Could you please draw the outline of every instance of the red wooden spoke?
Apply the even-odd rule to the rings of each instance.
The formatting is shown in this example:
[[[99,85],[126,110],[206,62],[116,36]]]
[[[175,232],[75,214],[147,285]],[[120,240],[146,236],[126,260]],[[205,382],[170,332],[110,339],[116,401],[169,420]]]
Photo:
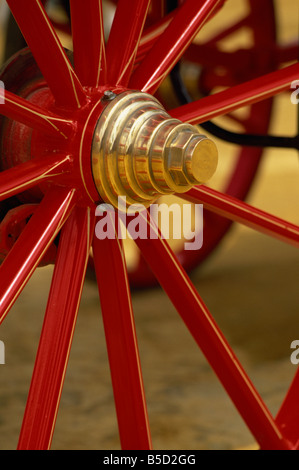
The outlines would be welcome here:
[[[194,0],[186,0],[182,6],[178,9],[177,13],[164,33],[161,35],[143,61],[134,73],[130,81],[130,87],[138,89],[153,94],[173,67],[179,60],[188,46],[192,41],[199,30],[207,20],[216,7],[223,0],[202,0],[194,2]]]
[[[175,307],[220,380],[245,422],[260,445],[264,449],[286,449],[290,446],[284,439],[281,432],[267,408],[237,359],[192,283],[172,252],[166,241],[159,237],[155,239],[137,239],[136,242],[143,256]],[[157,230],[152,223],[151,230]]]
[[[93,245],[93,253],[95,268],[99,289],[106,340],[116,407],[121,445],[123,449],[151,449],[151,442],[145,398],[137,341],[124,253],[120,242],[116,235],[115,239],[100,240],[95,237]]]
[[[174,11],[164,16],[161,20],[157,21],[151,26],[145,29],[141,38],[135,62],[138,63],[142,60],[151,48],[156,41],[161,35],[169,25],[175,15]]]
[[[90,213],[90,209],[76,207],[72,213],[61,231],[58,252],[47,306],[37,354],[19,441],[18,448],[26,450],[46,450],[50,448],[69,356],[78,312],[85,275],[87,263],[89,257],[94,225],[94,218]]]
[[[86,97],[83,89],[71,65],[52,25],[40,1],[41,0],[26,0],[26,2],[21,2],[18,0],[8,0],[7,2],[39,66],[41,71],[49,86],[56,100],[56,104],[76,109],[85,103]]]
[[[70,2],[71,10],[71,19],[74,54],[74,60],[75,70],[80,80],[83,85],[96,87],[105,84],[106,80],[106,62],[105,43],[102,4],[102,0],[88,0],[86,3],[81,0],[73,0]]]
[[[31,160],[7,170],[0,172],[0,201],[6,199],[26,190],[54,176],[55,177],[70,170],[72,166],[72,161],[69,155],[56,155],[40,159]]]
[[[68,216],[74,204],[75,195],[74,190],[65,189],[60,187],[54,188],[53,186],[47,193],[32,217],[8,254],[0,267],[0,277],[1,281],[0,292],[0,324],[3,320],[32,274],[48,248],[52,242]]]
[[[139,44],[149,5],[151,0],[132,0],[129,5],[130,13],[128,16],[128,4],[127,0],[119,0],[107,45],[107,57],[108,83],[112,83],[118,85],[127,86],[133,68]]]
[[[286,221],[254,207],[231,196],[227,195],[205,186],[193,188],[185,194],[179,196],[195,203],[199,203],[203,204],[205,208],[229,219],[243,224],[260,232],[281,240],[294,246],[299,247],[299,226]]]
[[[249,105],[271,97],[290,88],[291,83],[298,78],[299,70],[299,64],[297,63],[280,70],[266,74],[260,77],[232,87],[228,89],[174,109],[169,112],[171,116],[186,122],[193,124],[199,124],[215,117],[223,115],[247,105]]]
[[[48,111],[46,112],[37,105],[30,102],[8,91],[4,91],[0,88],[0,97],[1,101],[0,108],[0,114],[1,114],[9,118],[22,123],[33,129],[42,131],[44,133],[56,136],[60,134],[65,139],[69,136],[73,129],[73,121],[62,118]]]
[[[298,395],[299,385],[299,370],[298,368],[289,390],[277,416],[276,421],[278,425],[283,430],[284,434],[294,445],[298,450],[299,446],[298,433],[299,411]]]

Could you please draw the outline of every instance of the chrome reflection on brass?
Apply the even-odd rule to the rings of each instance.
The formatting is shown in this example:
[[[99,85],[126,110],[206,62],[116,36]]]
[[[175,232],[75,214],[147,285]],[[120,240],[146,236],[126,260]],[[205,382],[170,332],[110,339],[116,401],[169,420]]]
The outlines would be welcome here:
[[[118,207],[118,196],[126,196],[127,207],[133,204],[139,203],[147,207],[159,197],[163,195],[186,192],[194,185],[205,183],[210,179],[216,170],[218,159],[218,154],[216,146],[210,139],[200,134],[196,127],[183,123],[176,119],[171,118],[159,102],[153,96],[140,92],[129,91],[121,94],[107,104],[98,121],[93,141],[92,156],[92,170],[95,183],[100,196],[104,201]]]

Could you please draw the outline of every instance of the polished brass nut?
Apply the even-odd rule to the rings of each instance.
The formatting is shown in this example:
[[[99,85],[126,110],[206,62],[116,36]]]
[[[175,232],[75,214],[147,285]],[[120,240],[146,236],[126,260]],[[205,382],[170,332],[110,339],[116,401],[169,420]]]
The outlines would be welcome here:
[[[136,203],[142,203],[146,208],[162,195],[187,192],[194,184],[206,183],[214,173],[217,167],[218,155],[216,145],[209,139],[201,134],[196,127],[182,122],[169,116],[161,104],[152,96],[141,92],[127,91],[114,97],[104,109],[98,121],[94,135],[92,153],[92,168],[94,180],[101,199],[117,208],[119,197],[126,197],[127,208]]]
[[[184,157],[184,174],[186,174],[189,181],[192,185],[197,184],[203,184],[208,182],[212,177],[217,169],[218,161],[218,151],[215,143],[210,139],[201,134],[193,137],[185,151]]]
[[[188,147],[190,143],[194,136],[193,132],[183,128],[180,133],[179,131],[175,138],[169,142],[166,148],[166,161],[168,170],[175,184],[179,186],[190,186],[191,184],[185,172],[185,160]]]

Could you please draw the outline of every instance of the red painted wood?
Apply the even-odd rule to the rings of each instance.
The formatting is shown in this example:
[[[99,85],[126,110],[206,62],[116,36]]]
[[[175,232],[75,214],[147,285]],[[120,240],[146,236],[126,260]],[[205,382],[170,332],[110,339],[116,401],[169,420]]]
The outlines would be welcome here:
[[[118,85],[127,86],[129,80],[132,72],[143,28],[150,3],[150,0],[132,0],[128,8],[127,0],[119,0],[117,4],[117,8],[107,44],[107,57],[108,79],[108,83],[112,83]]]
[[[199,124],[214,118],[231,112],[244,106],[259,102],[275,95],[289,89],[292,82],[298,78],[299,72],[299,64],[297,63],[279,70],[263,75],[260,77],[229,88],[225,90],[192,102],[192,103],[181,106],[170,111],[171,116],[180,120],[194,124]]]
[[[40,0],[26,0],[26,2],[21,2],[18,0],[8,0],[7,2],[22,32],[25,39],[39,66],[41,71],[49,86],[53,94],[58,105],[73,109],[79,109],[86,101],[84,90],[70,63],[54,29],[48,17]]]
[[[4,101],[0,106],[0,114],[18,122],[22,123],[31,128],[42,132],[48,135],[59,136],[66,138],[74,131],[74,124],[72,120],[67,119],[49,111],[44,109],[33,103],[8,91],[0,89],[0,99]]]
[[[54,178],[70,171],[72,167],[72,160],[68,155],[55,155],[40,159],[31,160],[4,171],[0,172],[0,201],[1,201],[27,190],[54,177]]]
[[[87,263],[89,257],[94,225],[94,216],[89,209],[77,207],[72,213],[62,229],[54,272],[46,311],[29,392],[21,431],[18,446],[19,450],[46,450],[50,448],[52,439],[67,366],[84,282]]]
[[[75,203],[75,191],[59,187],[52,187],[47,193],[32,217],[16,242],[4,260],[0,267],[0,277],[1,281],[0,292],[0,323],[3,321],[9,310],[19,295],[45,253],[69,215]]]
[[[178,262],[166,241],[159,236],[155,239],[137,239],[136,243],[146,261],[170,299],[195,340],[210,364],[255,438],[263,449],[290,449],[290,443],[282,436],[282,431],[276,424],[273,418],[236,357],[200,296],[184,270]],[[149,221],[151,228],[155,230],[154,225]]]
[[[205,207],[211,211],[261,232],[281,240],[294,246],[299,247],[299,226],[286,221],[254,207],[242,201],[212,189],[205,186],[192,188],[187,194],[179,196],[192,202],[204,204]]]
[[[133,74],[130,81],[130,87],[136,89],[153,94],[158,88],[169,72],[179,60],[200,29],[204,24],[217,6],[223,1],[221,0],[202,0],[195,2],[192,0],[186,0],[177,12],[175,16],[165,31],[156,42],[143,61]]]
[[[299,371],[297,368],[294,378],[278,413],[276,419],[277,425],[283,430],[284,434],[292,443],[295,449],[298,450],[299,448],[298,431],[299,409],[298,395],[299,391]]]
[[[116,235],[115,239],[98,240],[95,236],[93,246],[93,255],[100,296],[107,348],[109,358],[112,382],[119,429],[120,438],[122,449],[151,449],[151,442],[142,376],[130,293],[124,253],[122,246]]]
[[[106,83],[106,57],[102,2],[101,0],[88,0],[86,3],[81,0],[73,0],[70,2],[71,12],[71,19],[75,70],[82,84],[88,86],[97,87]]]

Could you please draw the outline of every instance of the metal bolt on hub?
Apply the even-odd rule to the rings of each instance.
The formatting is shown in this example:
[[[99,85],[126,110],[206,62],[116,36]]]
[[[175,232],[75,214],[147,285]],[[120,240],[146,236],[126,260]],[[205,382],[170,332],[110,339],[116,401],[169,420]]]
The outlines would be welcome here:
[[[115,98],[116,98],[117,95],[113,92],[110,90],[106,90],[103,95],[102,101],[111,101]]]

